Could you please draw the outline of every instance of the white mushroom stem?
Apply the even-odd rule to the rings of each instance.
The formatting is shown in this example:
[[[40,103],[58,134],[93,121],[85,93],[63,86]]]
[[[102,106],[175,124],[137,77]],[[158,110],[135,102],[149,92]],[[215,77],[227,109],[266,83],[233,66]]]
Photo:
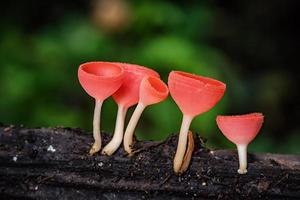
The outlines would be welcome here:
[[[237,144],[238,155],[239,159],[239,166],[238,173],[241,174],[246,174],[247,172],[247,144]]]
[[[125,151],[129,154],[132,154],[132,150],[131,146],[133,142],[133,137],[134,131],[138,122],[139,119],[142,113],[146,106],[139,102],[128,124],[124,135],[124,147]]]
[[[117,116],[115,129],[113,137],[110,142],[106,145],[102,151],[102,154],[108,155],[112,155],[119,147],[122,142],[123,138],[124,131],[124,127],[125,117],[127,112],[127,108],[126,108],[122,105],[118,105],[118,111]]]
[[[100,123],[101,113],[101,109],[103,102],[102,100],[96,100],[94,112],[93,121],[93,136],[95,141],[90,150],[90,155],[92,155],[97,152],[101,149],[101,140]]]
[[[173,165],[174,171],[175,173],[179,173],[181,168],[184,157],[186,152],[187,144],[187,139],[189,128],[193,118],[187,115],[183,115],[183,116],[179,137],[176,153],[174,159]]]

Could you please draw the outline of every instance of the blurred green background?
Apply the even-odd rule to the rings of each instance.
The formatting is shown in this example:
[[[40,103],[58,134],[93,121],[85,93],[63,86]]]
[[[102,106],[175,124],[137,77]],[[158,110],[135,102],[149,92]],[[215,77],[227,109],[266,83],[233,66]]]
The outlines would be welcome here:
[[[218,79],[227,84],[227,90],[223,99],[210,111],[197,117],[192,124],[193,131],[208,139],[207,146],[215,148],[234,148],[233,144],[227,141],[217,128],[215,118],[217,114],[241,114],[251,112],[264,112],[266,122],[257,138],[250,146],[250,151],[259,152],[300,153],[300,129],[297,123],[299,118],[299,103],[297,70],[298,60],[297,54],[299,45],[296,41],[300,33],[296,29],[297,1],[229,1],[213,0],[195,1],[119,0],[63,0],[43,1],[33,0],[21,1],[13,0],[2,2],[0,44],[0,122],[7,124],[22,124],[29,127],[42,127],[55,126],[78,127],[91,131],[94,101],[82,90],[77,78],[77,69],[80,63],[97,60],[135,63],[153,68],[159,72],[163,80],[167,80],[168,73],[172,70],[181,70]],[[179,132],[182,115],[170,96],[165,102],[147,108],[144,112],[137,128],[138,139],[165,139],[169,134]],[[102,119],[102,129],[113,133],[117,105],[110,99],[104,103]]]

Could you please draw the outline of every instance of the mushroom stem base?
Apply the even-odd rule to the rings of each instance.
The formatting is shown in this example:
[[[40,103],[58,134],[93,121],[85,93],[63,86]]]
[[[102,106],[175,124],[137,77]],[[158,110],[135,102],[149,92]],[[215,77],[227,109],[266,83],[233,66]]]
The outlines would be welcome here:
[[[239,166],[238,173],[241,174],[246,174],[247,172],[247,145],[243,144],[238,144],[237,146],[239,161]]]

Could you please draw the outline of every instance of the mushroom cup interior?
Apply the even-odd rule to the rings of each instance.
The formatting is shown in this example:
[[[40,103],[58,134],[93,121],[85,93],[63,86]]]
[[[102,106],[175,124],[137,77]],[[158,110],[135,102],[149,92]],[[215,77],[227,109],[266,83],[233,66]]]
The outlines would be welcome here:
[[[120,76],[123,72],[123,68],[115,64],[106,62],[88,62],[90,63],[85,63],[81,65],[81,69],[86,73],[90,75],[91,75],[104,78],[109,78],[116,77]]]
[[[206,85],[217,88],[225,88],[226,86],[225,84],[220,81],[210,78],[201,76],[188,73],[179,71],[174,71],[177,77],[177,79],[180,79],[185,82],[191,84],[196,81],[196,82],[201,83],[205,85]]]
[[[163,84],[162,81],[159,80],[159,79],[152,77],[148,77],[148,82],[153,89],[155,90],[159,93],[166,94],[168,93],[168,87],[167,89],[166,85]]]
[[[140,99],[139,101],[143,103],[145,106],[157,103],[163,101],[168,95],[169,91],[167,86],[163,81],[158,78],[154,77],[149,77],[149,76],[144,78],[141,84],[140,89],[139,97]]]

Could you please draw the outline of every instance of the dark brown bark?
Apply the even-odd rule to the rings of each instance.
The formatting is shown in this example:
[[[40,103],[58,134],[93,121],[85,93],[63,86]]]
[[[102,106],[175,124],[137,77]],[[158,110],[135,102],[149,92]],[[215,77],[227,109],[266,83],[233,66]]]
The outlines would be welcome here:
[[[24,199],[28,198],[39,199],[150,199],[196,199],[200,198],[225,199],[255,199],[259,198],[268,199],[295,199],[300,198],[300,155],[248,154],[248,174],[240,176],[237,172],[238,162],[236,152],[225,150],[211,151],[203,147],[199,139],[195,137],[195,151],[188,171],[180,176],[174,175],[172,167],[172,160],[175,152],[177,137],[171,137],[163,142],[141,142],[137,143],[138,152],[132,157],[127,157],[121,148],[115,155],[109,157],[100,155],[88,156],[88,150],[92,142],[92,135],[89,135],[78,129],[62,128],[49,129],[45,128],[33,129],[0,127],[0,199]],[[104,145],[110,137],[104,133]],[[51,144],[56,152],[47,151]]]

